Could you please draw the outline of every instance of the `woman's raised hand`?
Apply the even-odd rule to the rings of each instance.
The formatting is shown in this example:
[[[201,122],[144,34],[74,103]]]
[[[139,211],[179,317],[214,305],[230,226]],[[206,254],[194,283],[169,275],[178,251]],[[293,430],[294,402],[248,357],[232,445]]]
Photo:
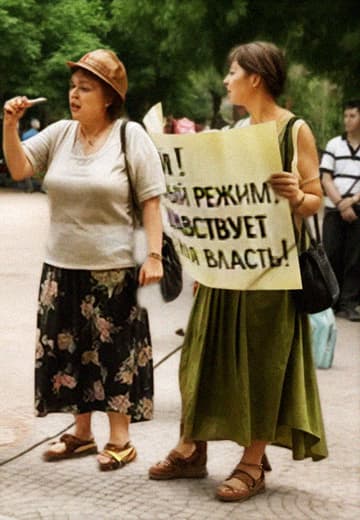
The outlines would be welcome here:
[[[16,122],[20,120],[23,116],[27,109],[32,105],[31,101],[25,96],[17,96],[8,100],[4,104],[4,117],[5,121],[12,122],[10,121]]]

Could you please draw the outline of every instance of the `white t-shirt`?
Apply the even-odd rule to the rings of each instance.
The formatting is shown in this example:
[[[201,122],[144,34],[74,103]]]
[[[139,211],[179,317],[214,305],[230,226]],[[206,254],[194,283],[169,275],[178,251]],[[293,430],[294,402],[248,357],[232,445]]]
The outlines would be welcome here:
[[[346,194],[350,196],[358,192],[360,188],[360,145],[354,150],[347,140],[345,135],[335,137],[328,142],[320,163],[320,170],[322,173],[326,172],[331,174],[334,183],[343,197]],[[325,201],[326,207],[335,207],[330,198],[326,197]]]
[[[120,132],[121,120],[115,121],[106,141],[100,150],[90,155],[83,155],[81,144],[76,140],[78,122],[70,120],[62,120],[47,127],[37,135],[23,143],[24,150],[35,171],[45,171],[44,186],[49,196],[50,210],[50,226],[46,247],[45,262],[58,267],[74,269],[102,270],[135,266],[133,253],[134,237],[132,202],[123,154],[121,149]],[[130,168],[130,172],[137,199],[140,203],[165,192],[164,176],[159,156],[153,143],[142,127],[134,122],[129,122],[126,129],[126,154]]]

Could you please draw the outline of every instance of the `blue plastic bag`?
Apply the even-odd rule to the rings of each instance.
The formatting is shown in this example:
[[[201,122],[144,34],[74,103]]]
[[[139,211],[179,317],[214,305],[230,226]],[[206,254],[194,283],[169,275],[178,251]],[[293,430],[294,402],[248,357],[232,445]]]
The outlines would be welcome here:
[[[327,369],[331,367],[333,362],[335,346],[337,337],[337,330],[335,318],[333,310],[330,308],[320,312],[309,315],[312,332],[313,348],[313,352],[315,363],[317,368]]]

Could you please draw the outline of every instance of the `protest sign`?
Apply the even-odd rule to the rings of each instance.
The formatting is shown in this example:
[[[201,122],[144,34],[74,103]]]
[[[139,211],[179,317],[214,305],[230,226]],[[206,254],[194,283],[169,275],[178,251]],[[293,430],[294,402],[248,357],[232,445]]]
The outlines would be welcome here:
[[[172,230],[172,235],[186,270],[195,279],[206,286],[229,289],[257,290],[302,288],[289,203],[285,200],[277,198],[267,181],[272,173],[281,171],[282,167],[275,122],[270,122],[222,132],[204,132],[199,134],[173,135],[150,132],[161,158],[166,178],[167,192],[164,202]]]

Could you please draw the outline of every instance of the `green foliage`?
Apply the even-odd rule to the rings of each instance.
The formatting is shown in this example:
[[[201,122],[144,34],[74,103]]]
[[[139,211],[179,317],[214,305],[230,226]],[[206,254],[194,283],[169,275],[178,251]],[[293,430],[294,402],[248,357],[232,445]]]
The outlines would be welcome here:
[[[0,32],[2,41],[0,47],[0,91],[3,101],[7,95],[17,90],[20,91],[25,87],[27,77],[31,72],[33,68],[33,63],[41,58],[41,47],[37,25],[37,16],[39,11],[36,0],[0,0]]]
[[[164,113],[171,113],[176,119],[185,116],[199,122],[203,122],[208,121],[212,118],[213,114],[218,112],[219,108],[217,104],[221,103],[221,100],[224,94],[224,89],[221,75],[211,66],[202,71],[193,71],[189,73],[187,80],[178,85],[178,89],[170,94],[163,105]]]
[[[140,118],[149,107],[156,102],[170,98],[174,98],[174,90],[181,89],[182,85],[187,82],[187,75],[194,65],[206,59],[207,55],[202,41],[196,38],[204,13],[204,2],[200,0],[184,0],[180,3],[176,0],[138,0],[131,2],[124,0],[114,0],[111,5],[112,30],[109,36],[115,48],[126,65],[129,77],[129,91],[127,99],[127,107],[132,117]]]
[[[67,115],[67,90],[69,74],[69,69],[65,66],[68,60],[76,60],[90,50],[106,46],[105,41],[110,25],[101,0],[61,0],[56,2],[44,2],[43,17],[41,25],[43,37],[42,42],[43,66],[36,69],[32,78],[35,85],[42,85],[41,93],[49,98],[50,105],[57,108],[51,114],[52,120]]]
[[[87,51],[101,47],[114,49],[126,65],[129,77],[127,107],[131,117],[140,120],[150,106],[161,100],[166,113],[172,113],[176,116],[187,116],[197,120],[214,119],[219,110],[223,93],[222,81],[227,53],[233,45],[256,39],[272,41],[285,49],[289,64],[304,64],[303,68],[293,68],[290,77],[289,90],[294,110],[310,120],[321,145],[340,128],[341,106],[344,97],[358,96],[360,71],[360,34],[358,30],[359,6],[356,0],[334,0],[327,2],[278,0],[274,5],[265,0],[135,0],[0,0],[0,31],[2,38],[0,49],[0,93],[1,101],[17,93],[48,96],[49,103],[38,108],[45,121],[67,116],[67,87],[69,72],[65,64],[68,59],[77,59]]]
[[[291,56],[295,61],[306,64],[310,71],[320,74],[325,74],[328,78],[341,86],[345,97],[358,96],[360,75],[360,42],[359,25],[360,9],[358,0],[335,0],[328,2],[313,3],[309,0],[302,2],[298,2],[299,12],[295,22],[302,27],[303,39],[294,46]]]
[[[67,87],[69,72],[65,64],[68,59],[78,58],[90,49],[98,48],[105,45],[106,36],[110,26],[101,0],[61,0],[54,2],[47,0],[0,0],[0,27],[3,43],[0,47],[0,95],[2,100],[17,93],[33,96],[44,95],[50,99],[45,111],[51,106],[51,114],[44,113],[44,119],[61,117],[67,114]]]
[[[313,75],[302,65],[295,65],[290,68],[289,73],[287,92],[284,98],[284,104],[288,106],[290,110],[304,118],[311,126],[316,138],[318,147],[322,150],[329,139],[342,132],[342,107],[341,105],[342,93],[337,85],[322,77]]]

